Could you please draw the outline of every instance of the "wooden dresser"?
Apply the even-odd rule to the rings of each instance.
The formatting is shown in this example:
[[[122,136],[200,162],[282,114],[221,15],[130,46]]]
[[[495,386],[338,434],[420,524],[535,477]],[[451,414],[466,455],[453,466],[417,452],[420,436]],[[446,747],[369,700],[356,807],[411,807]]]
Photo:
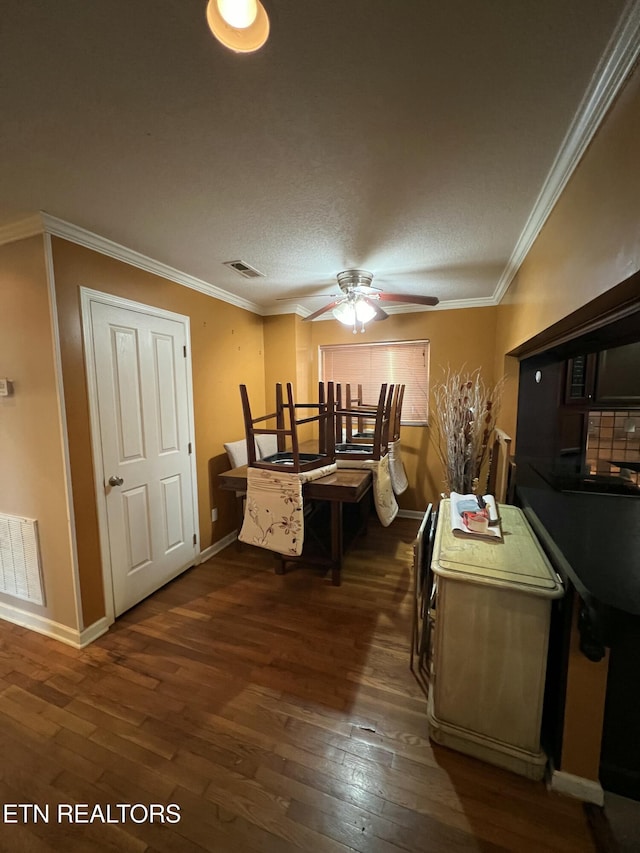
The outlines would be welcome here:
[[[450,500],[442,501],[431,565],[435,587],[435,630],[430,664],[431,672],[428,712],[430,735],[434,741],[534,779],[543,777],[547,758],[540,746],[540,736],[551,607],[552,600],[563,595],[562,585],[545,556],[522,511],[516,507],[500,505],[503,541],[453,534],[450,522]]]

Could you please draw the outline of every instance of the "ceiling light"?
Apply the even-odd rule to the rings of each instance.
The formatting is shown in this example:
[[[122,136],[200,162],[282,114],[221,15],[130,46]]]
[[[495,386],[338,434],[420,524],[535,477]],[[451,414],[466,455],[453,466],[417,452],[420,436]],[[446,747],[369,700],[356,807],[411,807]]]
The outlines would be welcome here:
[[[235,28],[243,29],[248,27],[253,24],[257,16],[257,0],[217,0],[217,4],[222,17],[227,23]]]
[[[376,313],[374,308],[362,298],[348,299],[342,302],[333,309],[333,314],[335,318],[345,325],[352,326],[355,334],[359,323],[360,327],[360,331],[364,333],[365,327],[365,323],[373,319]]]
[[[359,299],[356,303],[355,309],[356,311],[356,319],[363,324],[373,319],[376,313],[375,309],[363,299]]]
[[[335,307],[332,312],[334,317],[342,323],[346,325],[353,325],[356,318],[355,308],[351,302],[344,301]]]
[[[269,19],[263,6],[258,0],[209,0],[207,7],[207,19],[209,27],[214,36],[225,46],[236,52],[246,53],[256,51],[264,45],[268,37],[270,28]]]

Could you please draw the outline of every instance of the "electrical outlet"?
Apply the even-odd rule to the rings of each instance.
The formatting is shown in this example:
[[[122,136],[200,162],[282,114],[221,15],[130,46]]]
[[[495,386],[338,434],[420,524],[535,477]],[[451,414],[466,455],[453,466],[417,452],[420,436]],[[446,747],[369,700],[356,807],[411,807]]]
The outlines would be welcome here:
[[[218,512],[217,508],[213,508],[211,511],[211,521],[213,522],[217,521],[218,517]]]

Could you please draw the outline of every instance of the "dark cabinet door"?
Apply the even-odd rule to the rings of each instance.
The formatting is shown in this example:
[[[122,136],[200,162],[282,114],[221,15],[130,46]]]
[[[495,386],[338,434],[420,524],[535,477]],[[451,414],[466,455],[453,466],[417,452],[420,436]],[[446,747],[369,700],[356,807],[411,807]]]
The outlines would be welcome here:
[[[565,403],[569,405],[577,405],[588,406],[593,402],[596,368],[596,353],[578,355],[567,361],[567,370],[565,392]]]
[[[598,354],[597,373],[595,388],[595,401],[597,405],[605,407],[623,407],[636,408],[640,406],[640,342],[604,350]]]

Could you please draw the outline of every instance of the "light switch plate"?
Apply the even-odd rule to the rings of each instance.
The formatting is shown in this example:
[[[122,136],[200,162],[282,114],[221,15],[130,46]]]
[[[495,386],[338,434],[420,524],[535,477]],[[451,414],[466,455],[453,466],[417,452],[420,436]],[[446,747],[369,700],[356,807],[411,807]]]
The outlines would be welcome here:
[[[9,379],[4,378],[0,378],[0,396],[10,396],[12,392],[12,384]]]

